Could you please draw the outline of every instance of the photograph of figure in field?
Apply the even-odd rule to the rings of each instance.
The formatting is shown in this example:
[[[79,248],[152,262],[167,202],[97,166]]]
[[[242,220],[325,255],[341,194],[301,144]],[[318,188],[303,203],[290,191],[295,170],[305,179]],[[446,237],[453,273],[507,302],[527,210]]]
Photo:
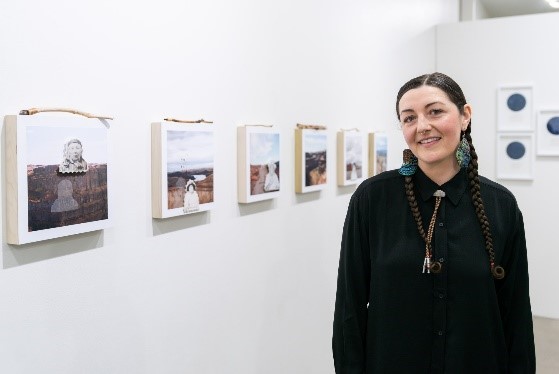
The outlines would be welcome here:
[[[305,187],[316,185],[325,184],[327,180],[327,134],[311,132],[309,133],[304,133],[303,141],[303,145],[305,160]]]
[[[92,128],[77,128],[46,126],[28,126],[26,130],[27,147],[28,224],[28,232],[67,226],[108,219],[107,178],[107,131],[106,127]],[[67,170],[61,170],[61,159],[69,162]],[[82,157],[82,153],[87,155],[87,164]]]
[[[363,155],[362,146],[362,138],[361,134],[357,133],[349,133],[349,132],[345,134],[345,161],[346,181],[354,181],[362,178]]]
[[[191,213],[199,210],[201,205],[214,202],[214,191],[213,187],[214,171],[214,142],[213,131],[174,131],[168,130],[167,135],[167,200],[168,209],[183,209],[185,213]]]
[[[250,177],[250,191],[251,195],[256,195],[275,191],[279,191],[280,187],[279,140],[279,133],[251,133],[249,139],[250,143],[249,147]]]

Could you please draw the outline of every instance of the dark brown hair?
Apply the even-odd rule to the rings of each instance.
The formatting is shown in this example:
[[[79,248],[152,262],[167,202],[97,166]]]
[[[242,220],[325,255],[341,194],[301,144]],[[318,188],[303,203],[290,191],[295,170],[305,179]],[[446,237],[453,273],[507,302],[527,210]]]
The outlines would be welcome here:
[[[488,253],[491,272],[494,278],[501,279],[505,276],[505,270],[500,266],[495,264],[495,255],[489,221],[486,214],[480,190],[480,183],[478,171],[478,157],[473,144],[471,134],[471,120],[463,134],[469,144],[471,158],[467,167],[467,171],[472,199],[485,241],[485,246]],[[452,79],[446,75],[441,73],[435,72],[435,73],[423,75],[412,79],[403,85],[397,94],[396,107],[397,116],[400,120],[399,107],[400,100],[405,93],[412,89],[418,88],[425,85],[438,88],[444,92],[448,97],[457,107],[461,115],[464,114],[464,106],[467,102],[465,97],[459,85]],[[419,232],[422,238],[426,241],[426,237],[421,216],[416,201],[413,181],[411,176],[405,176],[406,195]]]

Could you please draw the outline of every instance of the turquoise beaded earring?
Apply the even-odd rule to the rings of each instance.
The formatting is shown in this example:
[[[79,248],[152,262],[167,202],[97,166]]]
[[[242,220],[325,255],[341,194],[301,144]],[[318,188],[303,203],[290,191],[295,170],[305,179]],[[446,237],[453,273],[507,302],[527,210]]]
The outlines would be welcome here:
[[[465,132],[461,132],[461,140],[456,151],[456,156],[458,163],[461,168],[467,168],[469,164],[471,158],[470,151],[470,146],[465,136]]]
[[[412,153],[410,149],[405,149],[403,152],[403,163],[399,170],[399,174],[403,175],[404,176],[409,176],[414,175],[417,169],[418,161],[417,157]]]

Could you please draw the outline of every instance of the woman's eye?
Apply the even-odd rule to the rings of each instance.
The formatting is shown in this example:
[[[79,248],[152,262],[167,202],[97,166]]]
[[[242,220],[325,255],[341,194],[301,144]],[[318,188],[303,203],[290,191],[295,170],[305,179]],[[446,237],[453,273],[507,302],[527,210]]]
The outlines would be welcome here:
[[[430,112],[430,114],[435,115],[441,114],[444,111],[441,109],[432,109]]]
[[[411,115],[410,116],[406,116],[402,121],[404,124],[408,124],[412,122],[415,118],[415,116]]]

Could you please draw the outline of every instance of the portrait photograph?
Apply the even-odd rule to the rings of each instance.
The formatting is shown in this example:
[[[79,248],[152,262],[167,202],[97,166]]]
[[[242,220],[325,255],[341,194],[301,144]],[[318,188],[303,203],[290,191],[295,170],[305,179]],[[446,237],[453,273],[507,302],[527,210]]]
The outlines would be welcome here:
[[[253,126],[238,127],[238,162],[239,174],[238,189],[239,201],[244,203],[269,199],[277,196],[280,191],[280,134],[271,127]]]
[[[66,117],[53,117],[9,116],[6,121],[8,134],[17,138],[18,150],[14,173],[9,173],[9,177],[15,179],[17,173],[18,221],[18,242],[40,240],[94,230],[106,227],[109,218],[108,127],[98,119],[90,119]]]
[[[215,154],[213,125],[205,124],[187,124],[163,122],[152,124],[152,183],[153,187],[152,208],[154,218],[164,218],[210,210],[214,202],[214,160]]]
[[[321,190],[326,186],[327,180],[327,143],[328,139],[326,130],[308,129],[295,129],[295,150],[296,166],[295,171],[296,193],[303,193]]]

